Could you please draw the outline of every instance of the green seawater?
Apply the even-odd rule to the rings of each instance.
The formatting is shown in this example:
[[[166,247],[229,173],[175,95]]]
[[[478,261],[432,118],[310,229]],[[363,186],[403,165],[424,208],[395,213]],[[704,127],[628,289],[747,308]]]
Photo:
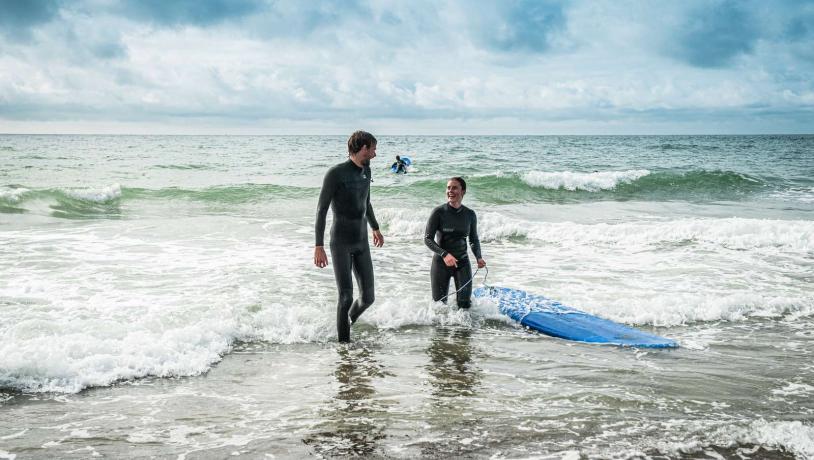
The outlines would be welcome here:
[[[347,159],[345,136],[0,136],[0,458],[87,458],[91,457],[260,458],[649,458],[814,459],[814,136],[380,136],[370,197],[386,243],[372,251],[376,277],[376,301],[353,328],[351,345],[336,344],[336,290],[331,267],[321,270],[312,265],[316,202],[326,169]],[[446,179],[462,175],[469,185],[463,203],[476,211],[489,283],[545,295],[573,307],[679,341],[677,350],[640,350],[569,342],[526,331],[485,301],[466,312],[429,300],[429,253],[422,234],[431,209],[445,201]],[[405,176],[388,172],[396,154],[410,156],[415,164]]]

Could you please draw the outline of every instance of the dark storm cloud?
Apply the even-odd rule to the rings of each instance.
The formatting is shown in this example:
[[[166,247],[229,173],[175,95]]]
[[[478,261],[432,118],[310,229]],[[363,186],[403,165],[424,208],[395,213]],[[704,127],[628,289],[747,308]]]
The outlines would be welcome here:
[[[475,27],[473,31],[476,43],[480,44],[493,51],[502,52],[530,52],[539,53],[548,51],[551,47],[553,38],[565,28],[567,20],[563,8],[563,4],[557,1],[514,0],[505,2],[487,2],[482,9],[473,9],[472,14],[475,19]],[[498,9],[492,11],[493,6]]]
[[[32,28],[51,21],[59,12],[59,0],[2,0],[0,3],[0,33],[12,41],[24,41],[30,39],[31,35],[30,32]]]
[[[145,21],[165,26],[189,25],[206,26],[221,23],[226,21],[251,15],[260,11],[266,6],[266,2],[259,0],[142,0],[140,1],[125,1],[113,7],[111,11],[120,13],[135,20]]]
[[[668,47],[669,54],[693,66],[708,68],[728,66],[738,56],[750,53],[761,35],[758,23],[744,4],[731,1],[705,3],[689,12],[671,38]]]

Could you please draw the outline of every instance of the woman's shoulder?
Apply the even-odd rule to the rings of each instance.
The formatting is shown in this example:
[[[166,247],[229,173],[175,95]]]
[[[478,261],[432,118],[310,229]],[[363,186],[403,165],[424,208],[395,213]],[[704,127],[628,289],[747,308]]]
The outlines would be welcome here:
[[[443,203],[433,208],[432,212],[433,214],[438,213],[444,212],[446,210],[447,206],[447,204],[445,203]]]

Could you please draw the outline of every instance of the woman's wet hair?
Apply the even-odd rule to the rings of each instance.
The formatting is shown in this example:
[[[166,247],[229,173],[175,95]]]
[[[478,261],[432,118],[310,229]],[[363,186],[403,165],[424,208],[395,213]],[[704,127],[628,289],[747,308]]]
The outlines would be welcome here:
[[[448,180],[453,180],[457,181],[460,185],[463,193],[465,193],[467,188],[465,180],[461,177],[455,176],[457,177],[452,177]]]
[[[370,148],[376,145],[377,141],[375,137],[371,134],[367,132],[359,130],[353,133],[348,140],[348,150],[349,154],[355,154],[359,152],[364,146]]]

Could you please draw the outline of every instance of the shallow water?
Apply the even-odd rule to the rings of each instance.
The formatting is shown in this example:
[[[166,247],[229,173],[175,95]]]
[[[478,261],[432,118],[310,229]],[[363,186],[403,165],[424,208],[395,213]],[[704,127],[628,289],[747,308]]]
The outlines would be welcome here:
[[[343,160],[342,137],[0,136],[0,458],[160,457],[221,458],[237,453],[248,458],[320,456],[526,458],[814,458],[814,320],[814,138],[796,136],[672,137],[381,137],[374,169],[373,205],[387,241],[384,248],[373,250],[378,300],[354,327],[352,345],[335,344],[335,290],[332,271],[314,269],[311,260],[316,194],[326,167]],[[443,201],[444,177],[463,172],[470,183],[465,203],[477,211],[489,282],[554,297],[568,305],[680,341],[678,350],[639,350],[567,342],[523,330],[484,301],[466,313],[429,301],[429,253],[420,240],[429,209]],[[406,177],[385,173],[395,154],[409,154],[416,165]]]
[[[543,455],[597,458],[649,456],[653,458],[715,458],[712,451],[729,458],[805,458],[811,454],[814,367],[811,363],[812,336],[796,325],[782,322],[747,328],[716,324],[713,341],[687,326],[670,330],[681,341],[705,342],[704,349],[645,351],[565,342],[495,323],[472,326],[418,326],[386,331],[364,326],[360,339],[352,345],[240,343],[203,377],[147,378],[73,394],[11,395],[3,407],[4,449],[22,458],[35,457],[144,456],[154,455],[220,459],[236,452],[254,458],[268,453],[280,457],[363,455],[402,458],[496,457],[519,458]],[[775,344],[756,345],[756,335]]]

